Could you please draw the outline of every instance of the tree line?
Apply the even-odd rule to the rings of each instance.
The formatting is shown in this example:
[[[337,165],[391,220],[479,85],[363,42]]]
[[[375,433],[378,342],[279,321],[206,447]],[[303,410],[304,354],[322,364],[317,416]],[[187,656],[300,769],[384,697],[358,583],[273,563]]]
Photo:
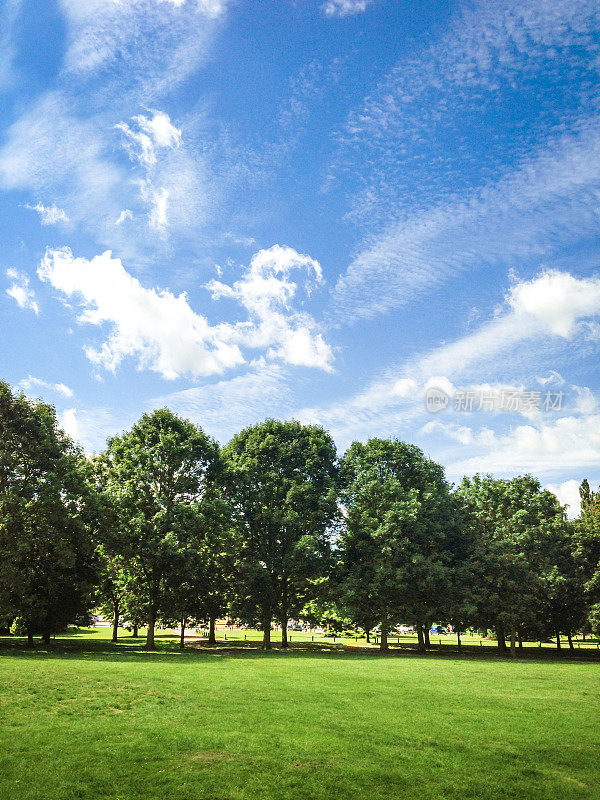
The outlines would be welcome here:
[[[127,620],[136,636],[140,627],[147,627],[147,648],[153,648],[156,624],[177,622],[181,627],[181,647],[187,624],[207,623],[211,643],[215,641],[215,620],[226,616],[262,628],[264,649],[270,649],[273,622],[281,626],[282,646],[287,647],[287,621],[300,618],[336,629],[378,629],[381,650],[387,650],[389,633],[401,622],[417,630],[419,648],[425,651],[432,622],[451,624],[458,633],[474,628],[492,631],[502,652],[527,640],[566,636],[570,645],[575,632],[600,634],[600,493],[581,483],[581,516],[571,522],[556,497],[529,474],[506,480],[478,474],[453,487],[446,481],[443,468],[415,446],[391,438],[354,442],[340,459],[331,436],[320,426],[269,419],[240,431],[223,449],[199,427],[164,408],[145,415],[127,432],[109,439],[103,453],[90,458],[61,430],[53,407],[13,392],[6,383],[0,383],[0,628],[45,640],[100,607],[114,622],[113,639],[121,617]]]

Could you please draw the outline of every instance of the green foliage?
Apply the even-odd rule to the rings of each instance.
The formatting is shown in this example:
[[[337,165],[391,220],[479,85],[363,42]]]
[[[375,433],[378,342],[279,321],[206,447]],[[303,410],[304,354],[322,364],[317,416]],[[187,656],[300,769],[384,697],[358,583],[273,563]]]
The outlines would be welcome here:
[[[94,496],[89,483],[89,467],[81,452],[58,426],[54,409],[47,405],[31,401],[22,395],[14,395],[5,383],[0,383],[0,608],[3,617],[20,618],[29,635],[39,632],[46,638],[88,609],[95,578],[95,564],[92,534],[95,518]]]
[[[115,526],[109,538],[108,547],[112,554],[124,558],[143,598],[148,622],[148,647],[154,647],[154,624],[168,597],[167,582],[174,578],[185,553],[189,551],[189,534],[196,523],[196,504],[201,502],[213,477],[218,461],[218,445],[198,427],[165,409],[146,415],[128,432],[109,441],[101,472],[107,496],[115,509]]]
[[[238,535],[237,550],[238,599],[236,604],[239,617],[260,619],[264,626],[266,647],[270,647],[269,630],[273,616],[281,623],[285,643],[287,619],[297,615],[314,593],[314,580],[327,572],[329,552],[328,531],[336,517],[338,469],[335,446],[330,436],[320,427],[268,420],[236,435],[223,451],[226,466],[225,485]]]
[[[342,502],[346,511],[345,528],[341,537],[338,575],[340,602],[357,624],[368,629],[377,621],[382,627],[382,648],[386,647],[386,633],[390,626],[401,621],[409,621],[421,627],[445,611],[451,590],[454,556],[452,544],[457,532],[456,510],[441,467],[429,459],[416,447],[394,440],[371,439],[365,444],[354,442],[342,460],[343,491]]]
[[[469,526],[476,551],[476,579],[479,590],[479,599],[474,621],[481,625],[495,628],[501,650],[504,645],[505,632],[526,629],[571,631],[582,620],[583,606],[577,569],[573,553],[574,547],[573,532],[555,495],[542,489],[538,480],[529,475],[507,480],[478,475],[471,479],[464,478],[458,494],[464,503],[463,510],[465,521]]]

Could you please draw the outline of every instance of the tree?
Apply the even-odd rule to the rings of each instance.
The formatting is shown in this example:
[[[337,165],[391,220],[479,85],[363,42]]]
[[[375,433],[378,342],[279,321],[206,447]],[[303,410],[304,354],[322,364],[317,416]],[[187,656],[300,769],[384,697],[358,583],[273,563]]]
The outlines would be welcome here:
[[[227,496],[231,504],[238,536],[237,583],[236,608],[240,617],[259,619],[263,629],[263,647],[267,650],[271,648],[270,634],[273,617],[282,625],[282,647],[287,647],[287,622],[293,616],[297,616],[314,591],[314,580],[326,572],[329,548],[328,529],[337,514],[336,498],[338,470],[335,446],[330,436],[321,427],[291,422],[268,421],[248,428],[236,435],[223,451],[226,468],[225,483]]]
[[[92,536],[96,519],[93,493],[88,478],[89,467],[81,451],[58,426],[55,411],[51,406],[31,401],[21,394],[15,396],[6,383],[0,382],[0,608],[4,617],[19,618],[31,644],[34,633],[41,633],[47,643],[51,635],[88,610],[96,569]]]
[[[342,502],[345,509],[345,529],[340,540],[340,561],[338,570],[339,600],[359,626],[377,619],[381,626],[380,648],[388,649],[387,637],[391,626],[401,621],[410,621],[417,626],[420,650],[425,648],[424,630],[430,621],[443,613],[447,605],[453,559],[452,543],[458,532],[456,510],[442,467],[425,457],[420,449],[396,440],[371,439],[365,444],[354,441],[342,460]]]
[[[180,646],[183,650],[185,629],[190,621],[198,622],[209,621],[209,644],[216,644],[215,627],[216,620],[224,614],[232,589],[233,555],[233,541],[230,508],[221,498],[219,485],[214,481],[200,502],[192,504],[179,557],[179,565],[166,582],[166,606],[165,611],[167,618],[175,620],[180,624],[181,634]]]
[[[97,550],[100,562],[99,578],[96,596],[96,601],[104,615],[107,619],[112,620],[113,629],[112,634],[112,641],[117,643],[119,620],[123,611],[129,578],[122,556],[112,556],[101,544]]]
[[[575,523],[575,549],[574,554],[576,561],[582,572],[588,604],[593,605],[600,602],[600,489],[595,492],[591,491],[587,480],[584,480],[580,486],[581,512],[579,519]]]
[[[458,492],[464,502],[465,524],[469,524],[477,552],[477,564],[479,589],[476,615],[481,626],[495,628],[500,652],[506,652],[506,633],[510,634],[512,655],[514,655],[520,628],[535,626],[549,613],[554,589],[558,589],[557,576],[561,575],[559,542],[564,543],[566,521],[564,511],[553,493],[542,489],[539,481],[530,475],[521,476],[508,480],[478,475],[471,479],[465,478]]]
[[[154,648],[155,624],[165,598],[166,581],[173,575],[186,548],[187,529],[191,514],[191,505],[200,501],[210,483],[218,456],[218,445],[198,427],[165,409],[144,415],[129,432],[110,440],[104,457],[105,465],[104,477],[106,491],[117,509],[118,521],[118,553],[126,560],[140,590],[146,610],[145,616],[148,624],[147,648]]]

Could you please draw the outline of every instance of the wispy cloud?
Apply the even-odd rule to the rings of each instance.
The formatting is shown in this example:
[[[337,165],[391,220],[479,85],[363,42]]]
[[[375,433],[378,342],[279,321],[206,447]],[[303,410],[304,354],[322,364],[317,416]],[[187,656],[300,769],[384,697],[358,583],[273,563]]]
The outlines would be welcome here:
[[[38,202],[35,206],[27,205],[26,207],[39,213],[42,225],[54,225],[63,222],[69,222],[69,218],[63,209],[59,208],[53,204],[46,206]]]
[[[228,0],[191,0],[184,2],[169,0],[88,0],[84,3],[79,0],[59,0],[68,24],[69,46],[65,58],[65,69],[68,74],[88,79],[104,80],[107,89],[115,90],[115,85],[135,87],[137,95],[147,101],[162,95],[167,88],[172,89],[192,73],[208,54],[216,24],[226,9]]]
[[[564,272],[545,271],[532,280],[515,283],[509,290],[503,304],[492,318],[482,323],[472,332],[453,341],[412,357],[396,368],[391,368],[361,391],[345,400],[324,407],[306,408],[299,412],[302,418],[320,421],[332,430],[337,441],[346,445],[353,439],[373,435],[394,435],[406,430],[413,431],[430,418],[425,412],[424,393],[427,386],[436,385],[452,395],[456,381],[482,383],[486,378],[496,384],[504,378],[514,378],[518,375],[536,382],[545,362],[555,363],[558,355],[589,338],[588,324],[600,315],[600,277],[578,278]],[[457,440],[476,439],[464,427],[460,430],[453,427],[445,430]],[[572,411],[580,414],[579,406]]]
[[[40,312],[40,308],[35,298],[35,293],[30,287],[30,280],[28,276],[23,273],[11,268],[6,271],[6,275],[12,283],[6,290],[6,294],[17,302],[18,306],[22,309],[27,309],[32,310],[38,316]]]
[[[373,316],[406,303],[419,294],[432,289],[460,272],[492,265],[529,264],[543,259],[547,262],[563,247],[594,231],[599,223],[595,200],[600,187],[600,126],[595,118],[584,125],[577,134],[561,136],[545,145],[541,152],[527,159],[515,170],[462,199],[456,199],[390,223],[386,229],[358,253],[335,287],[334,298],[336,313],[345,318]]]
[[[371,4],[372,0],[327,0],[322,7],[326,16],[331,17],[343,17],[350,16],[364,12],[369,5]]]
[[[150,409],[167,406],[183,416],[192,420],[216,437],[223,443],[227,442],[236,432],[269,416],[275,415],[283,417],[288,415],[292,399],[292,393],[289,383],[289,378],[280,366],[259,361],[250,371],[230,379],[195,387],[155,398],[149,404]]]
[[[351,113],[339,135],[339,148],[329,178],[343,180],[351,207],[347,218],[361,233],[352,262],[336,287],[335,300],[340,316],[371,316],[388,310],[464,271],[491,265],[510,267],[544,257],[551,259],[562,247],[589,233],[597,224],[594,198],[598,189],[598,121],[594,111],[600,101],[598,38],[600,31],[600,6],[591,0],[559,0],[551,4],[542,0],[510,1],[501,3],[464,2],[453,7],[448,23],[432,32],[430,46],[410,49],[371,95]],[[498,118],[511,119],[511,125],[496,125]],[[533,104],[537,110],[534,120],[529,112]]]
[[[33,376],[29,375],[20,381],[18,386],[26,392],[31,394],[35,392],[45,393],[47,391],[60,395],[65,398],[70,399],[74,397],[74,392],[70,387],[63,383],[51,383]]]

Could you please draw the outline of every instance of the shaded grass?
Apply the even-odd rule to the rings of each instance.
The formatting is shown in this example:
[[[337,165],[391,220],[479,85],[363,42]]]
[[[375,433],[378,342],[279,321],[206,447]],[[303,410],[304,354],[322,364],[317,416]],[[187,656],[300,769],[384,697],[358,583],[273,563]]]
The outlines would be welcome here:
[[[61,637],[47,650],[29,651],[13,642],[0,648],[0,797],[15,800],[132,800],[306,798],[527,798],[595,798],[600,777],[598,735],[600,721],[598,664],[569,660],[510,660],[449,655],[404,658],[402,652],[381,658],[376,652],[330,643],[294,642],[291,653],[260,654],[256,642],[238,641],[212,649],[176,650],[176,633],[161,633],[158,653],[145,653],[134,639],[112,646],[101,629],[76,637]]]

